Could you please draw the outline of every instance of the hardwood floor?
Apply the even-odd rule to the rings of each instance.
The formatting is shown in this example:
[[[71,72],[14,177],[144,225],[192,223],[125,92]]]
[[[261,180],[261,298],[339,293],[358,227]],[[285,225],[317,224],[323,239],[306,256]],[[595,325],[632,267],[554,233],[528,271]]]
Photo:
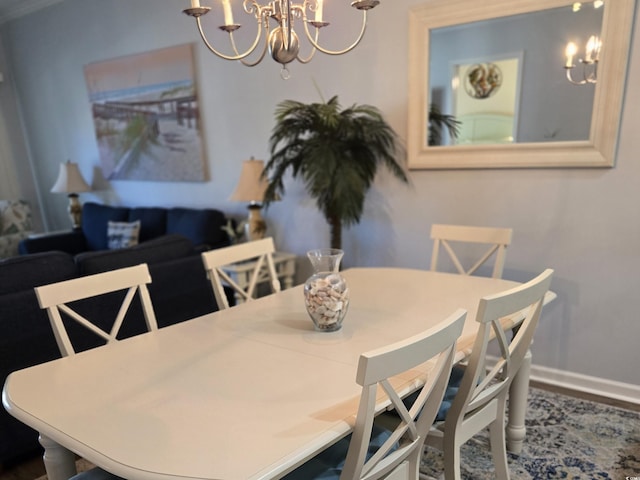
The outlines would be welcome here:
[[[619,408],[640,412],[640,404],[631,403],[620,400],[598,395],[573,390],[554,385],[532,381],[529,382],[531,387],[540,389],[565,395],[590,401],[604,404]]]
[[[0,466],[0,480],[33,480],[45,474],[44,465],[41,456],[36,456],[35,458],[29,459],[17,465],[4,469]],[[570,396],[630,410],[640,412],[640,405],[621,401],[597,395],[580,392],[557,386],[531,381],[531,387],[537,388]]]

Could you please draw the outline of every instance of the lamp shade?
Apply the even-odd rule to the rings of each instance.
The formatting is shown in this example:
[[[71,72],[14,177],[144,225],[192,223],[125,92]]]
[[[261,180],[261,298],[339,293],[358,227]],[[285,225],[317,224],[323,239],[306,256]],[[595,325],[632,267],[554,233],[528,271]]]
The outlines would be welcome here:
[[[83,178],[78,168],[78,164],[68,161],[65,163],[61,163],[58,178],[50,191],[54,193],[77,193],[90,191],[90,187]]]
[[[262,175],[264,168],[264,161],[252,159],[243,162],[240,178],[235,190],[229,198],[231,201],[239,201],[255,203],[261,203],[264,199],[264,195],[268,185],[267,181]]]

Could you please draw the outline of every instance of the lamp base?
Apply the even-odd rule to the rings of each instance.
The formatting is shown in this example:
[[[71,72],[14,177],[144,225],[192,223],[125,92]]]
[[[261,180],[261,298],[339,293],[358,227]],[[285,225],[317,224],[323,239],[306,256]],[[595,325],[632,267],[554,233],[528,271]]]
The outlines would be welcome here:
[[[262,206],[258,204],[252,204],[248,206],[249,214],[245,228],[245,232],[247,241],[252,241],[259,240],[265,237],[266,229],[266,223],[261,215],[261,210]]]
[[[72,193],[68,195],[69,201],[69,205],[68,210],[72,223],[74,229],[79,229],[81,225],[82,207],[78,199],[78,194]]]

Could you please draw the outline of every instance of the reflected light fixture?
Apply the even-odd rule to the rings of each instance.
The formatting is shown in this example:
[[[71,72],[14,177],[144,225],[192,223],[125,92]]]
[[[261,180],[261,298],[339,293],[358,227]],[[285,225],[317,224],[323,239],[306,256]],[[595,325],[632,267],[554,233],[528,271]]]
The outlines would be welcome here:
[[[575,85],[593,84],[597,83],[597,70],[602,43],[598,36],[592,35],[589,39],[586,45],[584,58],[580,58],[576,61],[581,65],[582,78],[578,80],[574,78],[573,73],[577,66],[574,62],[574,58],[578,51],[577,45],[573,42],[568,43],[565,50],[566,59],[566,63],[564,67],[566,71],[566,77],[569,82]]]
[[[266,230],[266,223],[261,215],[262,204],[264,199],[264,195],[268,185],[267,179],[262,176],[264,169],[264,161],[252,158],[243,162],[240,177],[235,190],[229,198],[230,200],[235,201],[248,202],[248,207],[249,213],[245,228],[246,237],[248,241],[258,240],[264,238]]]
[[[182,11],[186,14],[195,18],[199,32],[207,48],[216,55],[227,60],[237,60],[247,66],[254,66],[261,62],[268,50],[272,58],[282,65],[281,75],[283,79],[289,78],[288,63],[297,60],[302,63],[308,63],[317,51],[330,55],[341,55],[350,51],[358,45],[365,33],[367,22],[367,11],[379,5],[379,0],[355,0],[350,3],[352,7],[362,12],[362,25],[359,35],[351,45],[342,50],[329,50],[319,45],[319,30],[329,25],[324,18],[324,0],[303,0],[299,3],[289,0],[273,0],[262,5],[256,0],[242,0],[244,13],[253,16],[257,26],[257,33],[254,41],[245,52],[239,53],[233,35],[242,25],[235,23],[230,0],[215,0],[221,4],[217,7],[201,6],[200,0],[191,0],[191,7]],[[231,47],[235,54],[227,55],[215,49],[207,39],[203,29],[200,17],[210,12],[214,8],[220,8],[224,16],[224,24],[219,26],[221,30],[228,33]],[[297,20],[303,24],[304,34],[312,47],[308,56],[304,57],[300,55],[300,36],[293,27]],[[256,50],[262,39],[262,49],[256,60],[249,61],[245,59]],[[275,28],[272,29],[271,21],[275,22]]]
[[[580,58],[576,61],[581,65],[582,78],[577,80],[574,78],[573,73],[577,67],[574,63],[574,58],[578,51],[578,46],[573,42],[569,42],[565,49],[566,62],[564,67],[566,71],[566,77],[569,82],[575,85],[580,85],[593,84],[597,83],[597,70],[602,42],[598,36],[592,35],[588,40],[585,49],[586,54],[584,58]],[[580,11],[583,5],[583,2],[575,2],[572,6],[572,10],[575,14]],[[600,9],[604,4],[604,0],[594,0],[593,5],[594,9]]]
[[[91,189],[82,176],[78,168],[78,164],[68,161],[65,163],[61,163],[57,179],[51,190],[52,193],[68,193],[69,205],[68,209],[74,230],[80,228],[81,222],[82,207],[78,198],[78,193],[90,191]]]

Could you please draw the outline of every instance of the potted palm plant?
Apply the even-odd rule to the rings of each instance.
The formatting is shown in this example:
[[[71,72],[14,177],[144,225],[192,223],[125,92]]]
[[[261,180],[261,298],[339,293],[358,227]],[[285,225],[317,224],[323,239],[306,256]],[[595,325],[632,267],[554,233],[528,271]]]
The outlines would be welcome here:
[[[290,100],[281,101],[276,110],[276,123],[270,138],[270,158],[262,174],[269,179],[265,195],[265,206],[285,193],[283,178],[289,170],[294,178],[301,177],[308,193],[315,201],[330,227],[330,244],[332,248],[341,248],[342,238],[342,227],[356,224],[360,221],[364,206],[365,197],[373,182],[379,166],[384,164],[401,182],[408,183],[404,168],[404,151],[395,132],[386,122],[378,109],[369,105],[354,105],[349,108],[342,109],[336,95],[327,102],[306,104]]]

